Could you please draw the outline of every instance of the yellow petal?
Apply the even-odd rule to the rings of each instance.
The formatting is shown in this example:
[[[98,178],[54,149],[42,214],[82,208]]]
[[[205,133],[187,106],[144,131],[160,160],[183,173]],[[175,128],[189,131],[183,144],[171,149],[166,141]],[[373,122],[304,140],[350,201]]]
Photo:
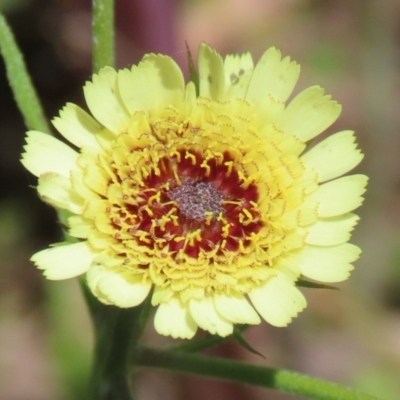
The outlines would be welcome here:
[[[50,204],[55,207],[68,210],[75,214],[79,214],[82,213],[83,204],[83,199],[72,189],[70,179],[56,173],[44,173],[39,178],[39,183],[37,189],[39,194],[43,201]]]
[[[102,302],[106,304],[112,304],[108,299],[103,296],[102,295],[97,289],[98,281],[103,277],[109,274],[109,270],[102,265],[95,264],[90,267],[87,272],[86,277],[87,282],[88,286],[94,295]]]
[[[255,124],[259,127],[260,134],[265,135],[265,139],[279,135],[285,138],[289,138],[290,135],[279,130],[275,124],[275,121],[279,119],[281,114],[283,114],[285,109],[285,104],[275,99],[268,95],[258,102],[254,107],[254,120]],[[296,138],[291,137],[296,140],[304,147],[306,146]]]
[[[229,321],[234,323],[249,324],[259,324],[261,321],[258,315],[252,306],[251,306],[243,295],[237,294],[232,293],[228,295],[223,293],[219,293],[214,295],[214,302],[217,312]]]
[[[353,131],[342,131],[331,136],[319,143],[301,157],[304,165],[307,169],[311,169],[317,172],[319,182],[324,182],[335,178],[348,172],[360,163],[364,155],[357,148]]]
[[[289,104],[276,123],[277,127],[283,131],[293,135],[303,142],[307,142],[317,136],[333,123],[338,117],[341,111],[341,107],[336,101],[332,101],[330,96],[324,94],[324,90],[318,86],[314,86],[306,89],[296,96]]]
[[[100,195],[105,197],[107,193],[107,189],[110,179],[106,172],[98,165],[88,165],[85,169],[83,180],[86,186],[92,190]]]
[[[155,315],[154,324],[156,330],[159,334],[167,336],[172,336],[173,338],[190,339],[194,336],[197,330],[197,326],[190,314],[188,310],[188,306],[183,304],[177,297],[173,297],[166,303],[161,303],[158,308]]]
[[[365,188],[369,179],[364,175],[350,175],[331,181],[319,186],[318,190],[313,193],[307,198],[306,202],[316,202],[318,205],[318,216],[322,218],[337,216],[352,211],[361,205],[364,199],[362,196],[366,189]]]
[[[67,105],[60,111],[60,117],[54,118],[52,122],[56,129],[71,143],[80,148],[83,146],[89,146],[98,149],[100,148],[95,136],[97,132],[101,131],[103,127],[81,108],[76,105],[68,102]]]
[[[122,100],[131,116],[139,110],[147,111],[152,114],[156,114],[161,108],[169,106],[180,106],[184,100],[185,90],[183,75],[179,67],[169,56],[150,54],[145,56],[138,66],[132,66],[131,70],[125,69],[118,72],[118,85]]]
[[[99,196],[93,191],[84,183],[84,179],[83,174],[79,171],[72,171],[71,174],[71,183],[73,188],[80,196],[86,200],[91,200],[89,201],[95,200],[99,198]]]
[[[198,59],[199,69],[199,80],[200,96],[208,97],[214,100],[218,100],[223,99],[225,91],[225,81],[223,61],[220,55],[214,50],[204,43],[200,43]]]
[[[306,228],[307,235],[305,240],[307,244],[322,246],[332,246],[341,244],[346,242],[350,239],[352,231],[360,218],[356,214],[349,213],[340,216],[322,219],[310,226]]]
[[[229,55],[225,57],[224,64],[225,83],[226,93],[225,98],[228,99],[241,98],[245,98],[248,87],[254,68],[252,57],[249,53],[247,53],[240,55]]]
[[[101,270],[98,267],[97,272],[92,272],[90,278],[92,282],[90,285],[95,287],[94,295],[98,292],[101,296],[100,300],[104,297],[107,301],[109,303],[123,308],[136,306],[142,303],[147,296],[151,288],[151,283],[143,283],[142,275],[136,275],[122,270],[110,271]],[[97,281],[96,273],[101,275]],[[92,285],[94,281],[96,284]]]
[[[265,97],[270,97],[279,102],[285,102],[291,93],[298,79],[300,71],[299,65],[291,60],[288,56],[281,60],[281,52],[273,46],[265,52],[255,67],[247,92],[246,99],[255,104],[263,101]]]
[[[189,82],[186,86],[185,96],[184,105],[184,115],[190,115],[195,105],[196,101],[196,90],[195,86],[193,82]]]
[[[90,231],[90,228],[94,225],[91,221],[84,218],[80,216],[72,216],[68,218],[69,232],[70,235],[77,238],[84,238],[86,239]]]
[[[189,304],[189,308],[190,314],[193,319],[198,326],[203,329],[210,332],[212,334],[217,334],[223,337],[227,336],[233,332],[233,327],[232,323],[228,321],[219,314],[216,310],[211,297],[206,295],[203,299],[199,300],[191,300]]]
[[[84,88],[84,93],[87,105],[90,111],[95,118],[108,129],[115,134],[118,134],[126,130],[129,125],[130,117],[120,97],[117,86],[117,72],[113,69],[109,67],[105,67],[100,70],[98,74],[93,75],[92,82],[87,82]]]
[[[79,242],[79,243],[60,245],[43,250],[33,255],[31,259],[39,269],[44,270],[44,275],[51,280],[59,280],[68,279],[84,273],[89,269],[93,259],[93,254],[87,243],[88,242]]]
[[[154,289],[152,297],[152,306],[156,306],[162,303],[166,303],[173,297],[174,293],[171,289],[170,287],[155,286]]]
[[[66,177],[69,177],[70,171],[77,168],[76,162],[78,154],[72,149],[63,143],[48,134],[36,131],[27,131],[26,144],[24,147],[25,151],[22,155],[22,164],[33,174],[38,177],[42,174],[48,172],[52,172],[57,173]]]
[[[358,259],[361,252],[358,247],[348,243],[345,243],[337,246],[327,247],[323,247],[307,245],[302,249],[289,255],[288,259],[293,263],[300,267],[302,274],[307,277],[316,280],[324,282],[339,282],[347,279],[348,278],[353,267],[350,263]]]
[[[300,291],[295,287],[293,283],[280,276],[276,276],[261,286],[252,290],[249,295],[252,302],[259,314],[268,322],[273,326],[282,327],[288,325],[297,314],[305,308],[306,304],[306,300]]]

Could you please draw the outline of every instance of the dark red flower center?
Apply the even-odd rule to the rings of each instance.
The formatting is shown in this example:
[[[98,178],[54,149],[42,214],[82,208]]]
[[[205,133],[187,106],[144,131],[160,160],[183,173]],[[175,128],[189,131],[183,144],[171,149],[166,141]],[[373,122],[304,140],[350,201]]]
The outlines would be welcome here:
[[[167,197],[177,202],[180,214],[181,213],[188,219],[203,221],[207,219],[207,214],[211,213],[213,219],[216,219],[217,216],[225,210],[222,205],[223,193],[216,189],[215,185],[211,182],[207,182],[186,180],[186,181],[170,190],[166,192]]]
[[[256,184],[247,182],[243,174],[244,168],[227,152],[205,157],[201,152],[182,150],[177,150],[174,155],[161,157],[157,164],[148,163],[148,169],[140,188],[136,187],[133,195],[125,194],[121,203],[112,207],[111,220],[116,231],[115,238],[123,240],[127,247],[131,247],[129,240],[135,240],[140,245],[158,252],[164,252],[178,261],[184,262],[186,256],[197,258],[201,252],[205,258],[224,256],[227,252],[236,252],[242,250],[251,244],[252,236],[260,231],[263,225],[257,203],[259,196]],[[131,239],[126,240],[127,233]]]

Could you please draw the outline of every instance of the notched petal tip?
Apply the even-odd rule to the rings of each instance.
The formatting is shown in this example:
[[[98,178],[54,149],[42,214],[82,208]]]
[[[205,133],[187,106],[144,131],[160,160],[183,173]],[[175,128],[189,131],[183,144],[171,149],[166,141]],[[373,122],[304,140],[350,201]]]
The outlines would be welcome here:
[[[200,44],[198,57],[199,73],[200,96],[208,97],[213,100],[219,100],[223,99],[225,91],[225,82],[223,60],[219,53],[203,42]]]
[[[250,292],[249,296],[254,306],[261,316],[265,320],[272,325],[278,327],[286,327],[298,313],[302,311],[307,305],[306,300],[302,293],[296,288],[294,282],[290,282],[285,277],[276,276],[266,283]]]
[[[189,303],[189,311],[191,316],[197,325],[204,330],[208,331],[212,334],[216,334],[222,337],[225,337],[233,333],[233,324],[218,313],[216,309],[210,296],[206,296],[202,299],[198,300],[191,300]]]
[[[23,164],[25,168],[38,177],[43,174],[50,172],[57,173],[66,177],[69,177],[70,171],[76,168],[76,162],[78,153],[62,142],[48,134],[37,131],[28,131],[26,137],[26,144],[24,147],[25,152],[22,155],[21,163]]]
[[[170,336],[174,338],[191,339],[197,331],[197,325],[190,315],[187,304],[183,304],[177,297],[173,297],[166,303],[160,304],[155,315],[154,324],[156,331],[160,334],[166,336]]]
[[[94,281],[95,283],[92,291],[96,296],[100,294],[99,298],[105,298],[110,303],[123,308],[133,307],[142,303],[147,296],[151,288],[151,283],[144,283],[141,276],[133,275],[121,270],[119,271],[105,269],[98,272],[102,276],[98,276],[91,274],[92,286]]]
[[[85,146],[89,146],[98,149],[99,145],[95,137],[95,136],[103,127],[80,107],[72,103],[67,103],[61,110],[58,117],[53,118],[52,121],[53,126],[70,142],[79,148]]]
[[[288,256],[287,262],[295,264],[300,267],[302,275],[308,278],[323,282],[327,282],[331,283],[344,281],[349,277],[350,273],[353,269],[352,263],[358,259],[362,251],[356,246],[348,243],[339,245],[326,247],[315,245],[308,245],[296,252]]]
[[[289,104],[277,122],[277,124],[281,130],[295,136],[304,143],[309,141],[317,136],[336,121],[341,112],[341,105],[336,101],[331,99],[331,95],[325,95],[323,87],[317,86],[313,86],[304,90],[295,97]]]
[[[37,267],[39,269],[44,270],[44,275],[51,280],[59,280],[68,279],[80,275],[88,270],[92,262],[94,256],[86,241],[77,243],[71,244],[62,244],[46,249],[34,254],[31,259]]]
[[[255,325],[259,324],[261,321],[258,315],[254,309],[243,295],[235,295],[216,294],[214,297],[214,302],[217,312],[226,319],[231,322],[234,323],[250,324]]]
[[[312,225],[306,228],[307,234],[305,241],[307,244],[321,246],[333,246],[342,244],[348,241],[354,228],[360,219],[358,215],[351,213],[347,213],[336,217],[322,218]]]
[[[268,96],[279,102],[285,102],[291,94],[298,79],[300,71],[299,65],[288,57],[281,59],[281,53],[276,47],[271,47],[265,51],[256,65],[250,81],[246,97],[252,104],[259,104]]]
[[[326,218],[338,216],[352,211],[360,206],[364,200],[363,194],[365,193],[368,180],[368,177],[364,175],[356,174],[335,179],[321,185],[307,198],[306,203],[313,202],[313,201],[318,205],[318,209],[317,213],[320,218]]]
[[[348,172],[354,168],[362,161],[364,154],[357,147],[354,131],[346,130],[332,135],[316,145],[300,157],[304,166],[308,169],[314,170],[318,175],[318,181],[321,183],[334,179]]]
[[[109,130],[115,134],[118,134],[125,130],[129,126],[130,116],[125,107],[121,99],[117,84],[117,79],[118,73],[112,67],[105,67],[100,70],[98,74],[94,74],[91,81],[87,81],[83,89],[86,102],[89,109],[94,118]]]
[[[152,53],[144,56],[141,62],[137,65],[133,65],[130,70],[125,69],[118,72],[118,89],[123,103],[129,114],[133,115],[137,112],[142,112],[155,114],[166,107],[171,107],[181,108],[185,97],[185,86],[183,74],[176,62],[170,57],[165,55]]]
[[[39,195],[42,200],[54,207],[64,209],[76,214],[81,214],[82,212],[84,201],[73,189],[71,185],[70,179],[55,173],[44,173],[39,178],[39,183],[37,189]]]

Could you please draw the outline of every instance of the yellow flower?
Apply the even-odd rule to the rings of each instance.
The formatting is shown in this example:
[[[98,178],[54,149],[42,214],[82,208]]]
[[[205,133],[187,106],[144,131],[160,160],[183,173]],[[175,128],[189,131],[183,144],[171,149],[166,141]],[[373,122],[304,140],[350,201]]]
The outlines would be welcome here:
[[[199,50],[199,97],[192,82],[185,85],[181,70],[171,58],[161,55],[147,54],[137,66],[119,71],[106,67],[83,87],[90,114],[73,104],[67,104],[53,122],[55,127],[75,148],[41,132],[29,131],[22,161],[25,167],[39,178],[38,193],[45,202],[73,213],[68,222],[70,235],[80,239],[78,243],[55,246],[37,253],[31,258],[50,280],[66,279],[85,273],[90,290],[103,303],[130,308],[141,303],[153,287],[152,304],[157,307],[154,326],[160,334],[191,339],[198,327],[221,336],[230,335],[235,323],[258,324],[261,317],[275,326],[286,326],[307,304],[295,283],[300,276],[324,282],[337,282],[347,279],[361,250],[347,242],[358,218],[352,211],[362,203],[367,178],[362,174],[338,178],[356,166],[363,156],[356,146],[353,131],[343,131],[330,136],[305,152],[306,144],[332,124],[340,114],[341,107],[316,86],[304,90],[286,105],[298,78],[300,67],[274,48],[268,49],[255,67],[249,54],[222,57],[203,43]]]

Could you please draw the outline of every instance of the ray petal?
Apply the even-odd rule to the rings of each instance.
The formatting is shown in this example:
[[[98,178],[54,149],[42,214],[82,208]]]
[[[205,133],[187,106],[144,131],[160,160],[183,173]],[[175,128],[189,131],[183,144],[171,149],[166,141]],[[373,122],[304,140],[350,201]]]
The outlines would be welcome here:
[[[82,109],[76,105],[68,102],[65,107],[60,112],[60,116],[53,119],[52,122],[55,127],[65,138],[76,146],[80,148],[83,146],[89,146],[98,149],[100,148],[95,136],[95,135],[104,128],[87,113]]]
[[[350,263],[358,259],[361,252],[357,246],[347,243],[345,243],[337,246],[325,247],[309,245],[304,246],[301,250],[294,252],[287,257],[289,261],[296,264],[300,268],[303,275],[309,278],[323,282],[340,282],[348,278],[353,267]]]
[[[232,294],[229,295],[223,294],[214,294],[214,302],[217,312],[221,315],[227,320],[234,323],[249,324],[259,324],[261,321],[258,315],[254,309],[243,295],[230,293]]]
[[[119,134],[126,130],[129,124],[130,117],[121,99],[117,85],[117,72],[113,69],[109,67],[105,67],[100,70],[98,74],[93,75],[92,81],[87,82],[84,88],[84,93],[87,105],[90,111],[97,121],[98,121],[108,129],[115,134]]]
[[[89,268],[93,260],[94,255],[86,242],[73,243],[75,244],[58,245],[41,251],[33,255],[31,259],[39,269],[44,270],[44,275],[51,280],[61,280],[71,278],[85,273]]]
[[[162,55],[148,54],[143,59],[138,66],[132,66],[131,70],[125,69],[118,72],[118,86],[121,97],[130,115],[134,114],[137,111],[146,111],[152,114],[165,107],[172,106],[176,107],[181,105],[184,99],[185,93],[184,79],[181,71],[179,67],[170,57]]]
[[[123,308],[132,307],[136,306],[142,303],[147,296],[151,288],[151,283],[143,283],[142,275],[134,275],[131,273],[120,270],[116,271],[110,270],[97,280],[96,290],[110,303]]]
[[[248,53],[240,55],[229,55],[225,57],[224,64],[225,83],[226,93],[225,98],[228,99],[241,98],[245,98],[254,67],[252,56]]]
[[[49,172],[57,173],[66,177],[69,177],[70,171],[76,169],[77,165],[76,164],[78,153],[65,144],[50,135],[36,131],[27,131],[26,144],[24,147],[25,152],[22,155],[22,164],[33,174],[38,177],[42,174]]]
[[[189,309],[191,316],[197,325],[204,330],[208,331],[212,334],[217,334],[223,337],[227,336],[233,332],[233,327],[232,323],[227,320],[218,313],[214,305],[211,297],[207,296],[202,299],[198,300],[191,300],[189,303]]]
[[[276,276],[261,286],[251,291],[249,296],[256,309],[263,318],[273,326],[282,327],[288,325],[297,314],[305,308],[306,304],[306,300],[300,291],[295,287],[293,283],[281,276]]]
[[[197,330],[197,325],[189,313],[188,306],[183,304],[177,297],[173,297],[166,303],[161,303],[158,308],[155,315],[154,324],[156,331],[160,334],[167,336],[171,336],[174,338],[191,339],[195,334]]]
[[[318,175],[318,182],[324,182],[336,178],[350,171],[361,162],[363,155],[359,149],[358,151],[353,131],[342,131],[331,136],[319,143],[301,157],[301,159],[306,168],[311,169],[316,171]]]
[[[363,196],[368,181],[368,177],[364,175],[350,175],[330,181],[319,186],[318,190],[314,192],[307,198],[306,202],[316,202],[318,205],[318,216],[324,218],[336,216],[350,212],[359,207],[362,203],[364,199]]]
[[[246,99],[255,104],[257,104],[264,100],[265,97],[270,97],[278,102],[285,102],[291,93],[298,79],[300,71],[299,65],[295,61],[290,61],[290,57],[281,58],[281,52],[273,46],[267,50],[258,62],[254,69],[247,93]]]
[[[208,97],[214,100],[219,100],[223,99],[225,91],[225,78],[223,61],[219,53],[218,53],[203,42],[199,48],[198,62],[199,64],[199,76],[200,96]]]
[[[339,117],[341,110],[341,106],[328,95],[324,95],[324,89],[318,86],[314,86],[306,89],[296,96],[290,103],[285,110],[280,116],[280,118],[276,123],[278,129],[293,135],[303,142],[307,142],[317,136],[333,123]]]
[[[360,218],[351,212],[346,214],[335,217],[320,219],[314,224],[306,228],[307,234],[305,241],[308,244],[323,246],[332,246],[341,244],[346,242],[351,238],[351,233]]]
[[[84,202],[82,198],[73,190],[70,179],[56,173],[45,173],[40,175],[37,189],[39,194],[43,201],[50,204],[55,207],[71,211],[72,213],[77,214],[82,213]]]

